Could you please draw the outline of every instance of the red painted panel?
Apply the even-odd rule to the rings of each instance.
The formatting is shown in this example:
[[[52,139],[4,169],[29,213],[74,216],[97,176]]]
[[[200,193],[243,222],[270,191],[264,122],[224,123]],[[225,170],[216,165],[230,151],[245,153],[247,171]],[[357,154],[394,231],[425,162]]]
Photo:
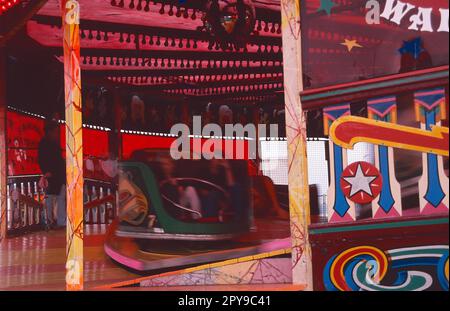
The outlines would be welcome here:
[[[129,159],[134,151],[142,149],[169,149],[175,138],[168,137],[156,136],[149,136],[130,134],[123,134],[122,137],[123,159]]]
[[[129,159],[134,151],[144,149],[170,149],[176,138],[172,137],[156,136],[150,136],[131,134],[123,134],[123,159]],[[244,159],[249,159],[248,154],[248,150],[249,146],[247,141],[233,140],[233,150],[235,150],[239,144],[243,144],[244,152]],[[230,140],[221,140],[222,149],[226,152],[222,154],[227,154],[225,146],[226,142],[230,142]],[[192,151],[198,152],[194,146],[194,141],[196,140],[191,138],[190,141]],[[208,140],[206,139],[202,139],[202,146]],[[215,142],[218,140],[211,139]],[[214,151],[213,147],[210,151]],[[236,156],[236,152],[234,152],[234,156]]]
[[[19,147],[24,148],[37,148],[40,140],[44,133],[44,120],[36,117],[29,116],[19,113],[12,111],[7,111],[7,122],[8,144],[8,148],[15,148]]]
[[[84,156],[87,156],[99,158],[109,158],[109,143],[108,132],[99,130],[96,130],[85,128],[83,130],[83,148]],[[61,148],[64,154],[65,142],[65,129],[64,125],[60,125],[61,137]]]
[[[44,134],[44,124],[45,120],[37,117],[27,115],[13,111],[7,111],[7,118],[8,155],[8,176],[28,175],[41,174],[38,162],[38,150],[39,143]],[[103,159],[108,158],[109,147],[108,132],[104,131],[89,129],[83,129],[84,149],[84,156],[99,159]],[[65,137],[65,129],[63,123],[60,127],[61,133],[61,148],[64,155]]]
[[[39,174],[40,170],[37,161],[37,150],[39,142],[44,132],[44,123],[43,119],[26,115],[12,111],[7,111],[7,129],[8,165],[8,175],[10,176],[34,174]]]
[[[40,141],[44,134],[44,119],[39,118],[12,111],[8,111],[7,117],[8,123],[8,154],[9,176],[41,174],[37,159],[37,149]],[[100,161],[109,158],[109,132],[85,128],[83,129],[84,151],[84,158],[91,158],[95,167],[95,176],[86,171],[86,177],[90,178],[103,179],[98,173],[102,170],[100,166]],[[144,149],[169,149],[176,138],[171,137],[138,135],[136,134],[123,134],[123,159],[129,159],[134,151]],[[237,144],[243,143],[244,153],[244,159],[248,159],[248,141],[233,140],[233,149],[236,149]],[[61,137],[61,147],[64,156],[65,136],[65,129],[62,123],[60,127]],[[257,175],[257,170],[253,162],[249,161],[249,175]],[[225,150],[225,144],[228,140],[222,140],[222,150]],[[194,139],[191,139],[191,149],[193,149],[193,143]],[[202,145],[207,140],[202,139]]]

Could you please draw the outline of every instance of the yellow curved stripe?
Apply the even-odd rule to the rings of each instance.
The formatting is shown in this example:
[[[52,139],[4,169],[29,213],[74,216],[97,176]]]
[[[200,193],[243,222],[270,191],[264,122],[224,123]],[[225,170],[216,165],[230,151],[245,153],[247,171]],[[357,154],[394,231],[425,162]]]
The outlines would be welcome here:
[[[420,129],[376,120],[353,116],[343,116],[336,120],[330,127],[330,137],[335,144],[347,149],[353,149],[354,144],[361,142],[365,142],[385,146],[427,153],[431,153],[449,157],[449,149],[435,149],[412,144],[399,143],[381,139],[362,137],[358,137],[356,133],[349,143],[344,142],[337,137],[335,131],[338,126],[344,123],[351,122],[355,122],[374,126],[382,128],[387,128],[410,133],[435,139],[443,139],[443,134],[449,134],[449,127],[433,126],[431,131],[429,131]]]
[[[449,278],[449,259],[447,259],[445,265],[444,271],[446,279],[447,279],[448,282]]]

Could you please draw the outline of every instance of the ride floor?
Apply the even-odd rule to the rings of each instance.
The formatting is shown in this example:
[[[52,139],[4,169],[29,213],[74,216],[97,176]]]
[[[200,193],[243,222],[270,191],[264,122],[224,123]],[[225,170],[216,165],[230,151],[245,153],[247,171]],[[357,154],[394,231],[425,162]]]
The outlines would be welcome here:
[[[55,230],[57,231],[31,233],[21,236],[4,239],[0,244],[0,290],[65,290],[65,230]],[[119,265],[106,254],[104,249],[107,230],[106,226],[86,226],[84,238],[84,283],[85,290],[92,290],[123,281],[132,280],[143,276]],[[254,233],[242,239],[255,238],[255,236],[264,241],[285,238],[289,235],[289,221],[270,221],[270,230],[263,233]],[[212,287],[197,288],[199,290],[226,290],[226,287]],[[256,290],[269,290],[268,288],[249,286]],[[171,290],[186,290],[186,286],[178,288],[171,288]],[[244,286],[241,290],[249,290],[248,286]],[[240,290],[239,288],[232,287],[229,289]],[[299,290],[297,287],[290,290]],[[259,223],[260,226],[267,225]],[[139,289],[135,287],[133,291]],[[144,290],[153,290],[148,288]]]
[[[65,230],[31,233],[26,235],[4,239],[0,244],[0,290],[65,290],[65,249],[66,245]],[[104,252],[104,245],[106,226],[86,226],[84,240],[84,280],[86,289],[93,289],[94,287],[136,277],[136,275],[118,266]]]

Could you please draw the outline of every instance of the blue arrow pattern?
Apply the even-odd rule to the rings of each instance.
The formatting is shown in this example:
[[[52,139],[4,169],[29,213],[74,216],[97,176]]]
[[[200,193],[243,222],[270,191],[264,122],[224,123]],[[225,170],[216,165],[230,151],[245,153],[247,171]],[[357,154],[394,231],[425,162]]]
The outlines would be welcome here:
[[[433,207],[437,208],[445,197],[445,194],[442,189],[439,178],[438,165],[438,156],[433,154],[427,154],[427,162],[428,170],[427,174],[428,176],[427,191],[424,197],[426,201],[430,203]],[[426,129],[431,131],[431,125],[435,125],[436,115],[436,108],[426,112]]]
[[[396,202],[393,196],[390,181],[389,156],[389,148],[385,146],[378,146],[378,154],[380,171],[382,178],[382,188],[378,202],[378,204],[382,209],[386,213],[390,212]],[[384,97],[378,99],[385,99],[387,100],[385,102],[375,103],[371,104],[371,101],[369,100],[368,104],[371,108],[376,110],[381,114],[385,113],[394,106],[396,105],[395,97],[390,96],[388,97]],[[376,114],[375,119],[386,122],[388,122],[388,115],[381,117]],[[373,99],[372,102],[375,102],[377,99]]]
[[[333,153],[334,161],[333,167],[329,168],[334,170],[334,186],[335,198],[333,204],[333,209],[340,217],[344,217],[350,208],[350,206],[340,186],[340,179],[342,175],[344,169],[343,156],[343,148],[334,144],[333,145],[333,150],[329,151]],[[349,113],[350,109],[350,104],[336,104],[323,109],[324,115],[324,121],[329,122]]]

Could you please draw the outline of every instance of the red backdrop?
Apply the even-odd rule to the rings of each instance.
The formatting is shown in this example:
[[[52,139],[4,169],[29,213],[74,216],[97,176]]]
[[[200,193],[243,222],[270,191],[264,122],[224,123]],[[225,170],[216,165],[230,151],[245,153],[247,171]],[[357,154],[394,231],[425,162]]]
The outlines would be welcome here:
[[[8,156],[8,176],[32,175],[41,173],[38,163],[37,151],[39,143],[44,134],[44,119],[27,115],[13,111],[7,111],[7,118]],[[89,129],[83,129],[84,153],[85,158],[92,158],[96,165],[99,160],[108,158],[109,145],[108,136],[108,132],[104,131]],[[65,146],[65,137],[64,126],[61,124],[61,147],[64,152]],[[99,177],[92,175],[92,172],[86,171],[86,177],[90,178]]]
[[[37,152],[39,143],[44,134],[44,119],[12,111],[7,111],[8,158],[8,176],[32,175],[41,173],[38,163]],[[94,170],[85,170],[85,177],[103,180],[109,178],[102,172],[101,161],[107,160],[109,156],[109,140],[108,136],[109,132],[85,128],[83,129],[84,151],[84,158],[94,165]],[[171,137],[130,134],[123,134],[123,159],[129,159],[133,152],[140,149],[152,148],[153,149],[169,149],[176,138]],[[61,147],[64,154],[65,144],[65,128],[61,124]],[[249,171],[252,176],[257,173],[255,166],[249,160]],[[248,159],[247,153],[248,147],[248,143],[244,140],[244,151],[245,159]],[[225,140],[222,140],[222,150],[225,150]],[[242,141],[233,141],[234,149],[237,143]],[[193,141],[191,138],[191,147]]]

